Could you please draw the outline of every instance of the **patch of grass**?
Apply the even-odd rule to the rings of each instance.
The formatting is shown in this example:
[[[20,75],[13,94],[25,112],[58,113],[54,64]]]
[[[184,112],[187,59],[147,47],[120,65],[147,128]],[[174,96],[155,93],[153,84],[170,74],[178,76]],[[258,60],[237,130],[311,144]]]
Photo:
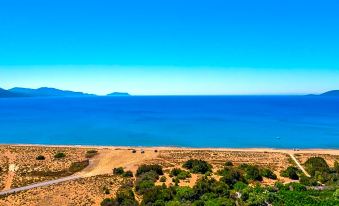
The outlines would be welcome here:
[[[66,157],[66,154],[62,152],[60,152],[56,154],[55,153],[54,158],[59,159]]]

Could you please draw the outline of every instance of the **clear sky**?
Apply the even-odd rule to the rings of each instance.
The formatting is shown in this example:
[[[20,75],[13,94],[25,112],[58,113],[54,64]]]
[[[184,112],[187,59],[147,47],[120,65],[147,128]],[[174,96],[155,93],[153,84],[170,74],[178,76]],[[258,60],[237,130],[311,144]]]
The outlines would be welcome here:
[[[191,0],[125,0],[121,1],[87,0],[0,0],[0,87],[7,89],[16,86],[35,88],[45,86],[102,94],[116,91],[129,92],[133,94],[285,94],[316,93],[339,88],[339,1],[335,0],[228,0],[211,0],[207,1]]]

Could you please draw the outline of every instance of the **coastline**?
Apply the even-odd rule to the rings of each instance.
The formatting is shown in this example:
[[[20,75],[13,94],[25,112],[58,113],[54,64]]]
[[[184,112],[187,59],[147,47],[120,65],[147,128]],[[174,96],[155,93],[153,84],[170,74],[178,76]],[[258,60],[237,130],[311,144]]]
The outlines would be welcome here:
[[[130,150],[134,149],[155,150],[185,150],[200,151],[198,150],[207,151],[222,151],[255,152],[269,152],[273,153],[277,152],[284,153],[313,153],[322,154],[339,155],[339,149],[317,148],[294,149],[290,148],[234,148],[220,147],[216,148],[212,147],[206,147],[202,148],[198,147],[191,147],[169,146],[112,146],[106,145],[108,146],[102,145],[60,145],[38,144],[0,144],[0,146],[8,146],[29,147],[27,146],[34,147],[45,147],[49,148],[53,147],[68,148],[84,148],[107,149],[111,149],[116,150],[121,149]]]

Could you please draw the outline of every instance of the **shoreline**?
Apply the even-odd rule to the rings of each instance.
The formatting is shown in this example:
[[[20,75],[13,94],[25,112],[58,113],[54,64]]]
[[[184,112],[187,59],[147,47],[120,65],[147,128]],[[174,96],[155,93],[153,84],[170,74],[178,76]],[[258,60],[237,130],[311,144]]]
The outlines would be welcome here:
[[[290,148],[259,148],[261,147],[255,148],[247,148],[217,147],[191,147],[169,146],[127,146],[93,145],[60,145],[38,144],[0,144],[0,146],[7,146],[30,147],[44,147],[51,148],[49,147],[80,148],[84,148],[107,149],[123,149],[130,150],[134,149],[155,150],[188,150],[197,151],[201,150],[206,151],[206,150],[217,151],[252,152],[268,152],[275,153],[273,152],[288,153],[313,153],[322,154],[339,155],[339,149],[317,148],[294,148],[296,149]]]

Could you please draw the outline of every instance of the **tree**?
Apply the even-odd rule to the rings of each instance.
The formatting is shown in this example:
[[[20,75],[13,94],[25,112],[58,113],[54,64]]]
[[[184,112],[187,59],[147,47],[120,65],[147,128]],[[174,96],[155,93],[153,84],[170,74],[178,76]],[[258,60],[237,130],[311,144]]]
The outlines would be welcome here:
[[[188,169],[193,173],[195,173],[206,174],[206,173],[211,171],[212,167],[210,164],[205,161],[201,160],[193,159],[186,161],[183,165],[184,168]]]
[[[152,171],[156,172],[159,175],[163,175],[163,173],[162,166],[158,165],[143,165],[139,166],[139,167],[137,171],[136,176],[139,176],[144,173]]]
[[[291,166],[290,165],[287,169],[281,172],[281,176],[290,178],[290,179],[294,180],[298,180],[299,178],[298,173],[297,175],[298,171],[298,168]]]
[[[306,161],[304,165],[305,165],[306,170],[310,173],[310,175],[314,176],[316,171],[323,172],[327,172],[329,171],[329,167],[325,160],[321,157],[311,157]]]
[[[261,170],[260,173],[262,176],[270,179],[276,180],[277,178],[276,174],[273,174],[275,173],[271,170],[267,168],[265,168]]]

